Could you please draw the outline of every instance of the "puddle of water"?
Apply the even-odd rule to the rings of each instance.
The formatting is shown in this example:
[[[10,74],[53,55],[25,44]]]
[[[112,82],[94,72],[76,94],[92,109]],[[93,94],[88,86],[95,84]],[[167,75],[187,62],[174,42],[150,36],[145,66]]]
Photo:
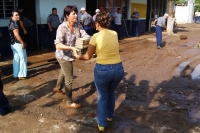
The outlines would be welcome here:
[[[191,74],[192,79],[200,79],[200,64],[198,65],[197,66]]]

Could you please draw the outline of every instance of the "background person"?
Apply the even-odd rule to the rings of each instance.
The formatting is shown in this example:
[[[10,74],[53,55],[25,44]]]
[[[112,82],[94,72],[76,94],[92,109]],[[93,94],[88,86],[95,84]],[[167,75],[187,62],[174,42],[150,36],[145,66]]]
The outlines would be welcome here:
[[[113,15],[116,31],[118,36],[118,40],[119,39],[119,35],[121,27],[121,18],[122,20],[121,9],[119,8],[117,8],[117,13],[116,11]]]
[[[20,26],[19,22],[20,18],[18,13],[17,11],[13,11],[12,13],[10,22],[8,28],[11,39],[11,50],[12,48],[14,58],[13,59],[13,74],[14,78],[25,79],[27,76],[27,57],[26,50],[25,38],[23,30]]]
[[[162,32],[163,28],[166,29],[166,19],[168,18],[168,14],[166,13],[165,12],[164,16],[160,17],[156,19],[155,19],[154,23],[156,26],[156,37],[157,45],[157,49],[161,49],[162,47],[161,48],[162,40]]]
[[[26,17],[23,17],[23,22],[27,32],[26,38],[27,44],[27,50],[32,51],[34,48],[34,39],[35,29],[34,25],[32,21]]]
[[[88,35],[92,35],[92,30],[91,26],[92,22],[92,18],[90,14],[87,13],[85,8],[83,6],[80,10],[81,15],[82,13],[81,19],[81,23],[84,29]]]
[[[98,94],[98,101],[97,110],[98,114],[97,119],[98,127],[100,131],[104,131],[107,124],[107,121],[113,121],[115,102],[115,96],[114,92],[124,75],[124,71],[120,57],[119,52],[119,46],[117,34],[116,32],[108,29],[108,27],[110,23],[110,18],[106,12],[100,12],[96,17],[95,23],[96,27],[96,28],[99,32],[93,35],[91,39],[90,40],[89,46],[87,51],[86,54],[79,56],[76,53],[75,57],[78,59],[83,60],[88,60],[92,58],[93,54],[97,54],[96,65],[94,69],[94,74],[95,84]]]
[[[93,22],[95,22],[96,16],[96,15],[100,13],[100,10],[98,9],[96,9],[95,12],[96,13],[93,17]]]
[[[96,26],[95,28],[95,23],[96,15],[100,13],[100,10],[98,9],[96,9],[95,12],[96,13],[93,17],[93,31],[92,29],[93,33],[97,33]]]
[[[19,23],[20,23],[20,27],[21,27],[25,35],[27,34],[27,32],[23,22],[23,8],[22,7],[18,7],[17,10],[19,14],[20,18]]]
[[[50,46],[50,48],[55,49],[54,41],[56,37],[56,33],[57,29],[60,24],[59,16],[57,14],[57,10],[56,8],[52,8],[52,14],[49,15],[47,19],[47,22],[49,30],[49,37],[48,42]]]
[[[74,58],[73,54],[76,54],[77,48],[75,48],[75,42],[76,38],[89,37],[90,37],[85,31],[81,25],[81,24],[77,22],[78,15],[77,17],[78,9],[74,6],[69,6],[69,5],[64,8],[63,16],[64,15],[65,20],[58,28],[55,42],[56,50],[55,55],[59,63],[61,68],[58,78],[56,86],[54,89],[54,91],[59,93],[63,95],[65,94],[66,95],[66,108],[80,108],[81,106],[82,105],[73,102],[72,97],[72,93],[73,73],[73,64]],[[63,81],[65,81],[65,87],[64,85],[65,91],[65,93],[62,90],[62,86],[61,86]]]
[[[135,31],[135,36],[138,37],[139,37],[139,32],[138,27],[140,15],[139,12],[138,13],[136,7],[133,11],[132,15],[131,16],[131,17],[133,21],[133,31]]]

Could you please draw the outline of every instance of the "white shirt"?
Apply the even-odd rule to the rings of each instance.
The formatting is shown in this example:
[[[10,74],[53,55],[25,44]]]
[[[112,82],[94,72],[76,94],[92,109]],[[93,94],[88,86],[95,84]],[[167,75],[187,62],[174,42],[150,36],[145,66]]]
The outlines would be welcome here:
[[[96,18],[96,13],[93,17],[93,21],[95,22]]]
[[[121,25],[121,19],[122,15],[119,13],[115,12],[113,15],[115,24],[117,25]]]

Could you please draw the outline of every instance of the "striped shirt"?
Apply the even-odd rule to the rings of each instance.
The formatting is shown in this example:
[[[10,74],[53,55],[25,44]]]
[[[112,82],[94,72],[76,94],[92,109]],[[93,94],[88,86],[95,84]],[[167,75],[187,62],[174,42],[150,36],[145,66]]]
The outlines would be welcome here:
[[[58,26],[60,27],[58,27],[56,36],[55,45],[60,43],[66,45],[66,46],[75,47],[75,44],[76,38],[90,37],[85,31],[81,25],[82,24],[76,23],[75,24],[75,29],[73,34],[71,31],[68,27],[66,23],[66,21],[65,21],[60,25]],[[56,50],[55,55],[57,59],[63,59],[69,61],[73,61],[74,59],[73,54],[71,50]]]

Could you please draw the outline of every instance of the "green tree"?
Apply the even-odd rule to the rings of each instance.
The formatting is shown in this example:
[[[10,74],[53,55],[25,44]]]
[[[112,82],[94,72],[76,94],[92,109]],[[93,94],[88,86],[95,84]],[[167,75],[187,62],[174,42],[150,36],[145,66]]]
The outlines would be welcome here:
[[[194,11],[200,10],[200,0],[195,0],[195,6]]]

